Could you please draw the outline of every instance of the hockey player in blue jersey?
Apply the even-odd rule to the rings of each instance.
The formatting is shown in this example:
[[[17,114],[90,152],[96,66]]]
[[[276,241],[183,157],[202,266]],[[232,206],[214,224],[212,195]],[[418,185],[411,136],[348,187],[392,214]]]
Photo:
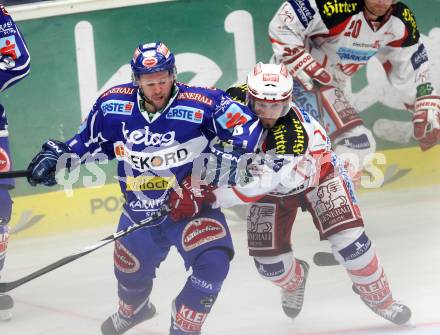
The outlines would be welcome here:
[[[120,186],[126,200],[117,230],[125,229],[129,226],[146,218],[167,204],[172,208],[171,214],[158,220],[155,226],[136,231],[117,241],[114,250],[114,268],[118,283],[119,309],[102,324],[101,330],[104,335],[122,334],[135,325],[154,316],[156,310],[149,298],[151,292],[156,269],[167,256],[171,246],[175,246],[184,260],[187,269],[192,268],[192,272],[182,290],[172,302],[170,334],[199,334],[226,277],[233,254],[232,242],[225,218],[219,209],[213,209],[207,206],[197,213],[205,200],[213,199],[209,185],[195,185],[191,176],[202,177],[199,158],[212,151],[209,172],[218,172],[216,164],[225,163],[233,171],[241,153],[253,151],[260,137],[262,129],[258,121],[247,108],[232,101],[226,93],[221,90],[189,86],[176,82],[175,58],[163,42],[140,44],[131,61],[133,82],[111,88],[97,99],[87,119],[73,138],[65,143],[50,140],[43,144],[42,151],[34,158],[29,167],[29,183],[34,184],[54,185],[56,165],[64,153],[73,153],[84,159],[102,152],[110,159],[117,158]],[[220,173],[209,173],[212,184],[233,181],[233,174],[223,180]],[[172,190],[173,184],[180,184],[178,188]]]
[[[30,68],[30,56],[24,40],[21,35],[20,31],[3,5],[0,3],[0,92],[4,91],[28,75]],[[0,179],[0,275],[4,265],[8,240],[8,235],[9,231],[8,224],[10,220],[12,209],[12,201],[9,192],[15,185],[13,179]],[[0,172],[8,172],[11,168],[11,162],[8,135],[8,124],[4,107],[0,102]],[[8,320],[12,317],[11,310],[13,306],[13,302],[10,296],[0,294],[0,320]]]

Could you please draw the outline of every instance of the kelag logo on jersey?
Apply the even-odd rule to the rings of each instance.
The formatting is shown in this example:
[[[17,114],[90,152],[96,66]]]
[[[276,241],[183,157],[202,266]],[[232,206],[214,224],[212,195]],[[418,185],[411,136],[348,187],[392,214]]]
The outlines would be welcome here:
[[[290,3],[296,13],[297,16],[304,28],[307,28],[309,23],[311,22],[315,14],[315,12],[311,6],[309,1],[307,0],[289,0],[288,2]]]
[[[202,123],[204,112],[203,110],[195,108],[193,108],[185,106],[177,106],[170,109],[166,116],[167,119],[173,119],[186,121],[199,124]]]
[[[131,115],[134,106],[133,102],[129,101],[117,100],[108,100],[101,105],[101,109],[103,110],[104,114],[104,115],[109,114]]]
[[[427,52],[424,45],[425,44],[421,44],[418,49],[411,57],[411,62],[414,69],[415,70],[419,69],[422,64],[428,61],[428,57]]]
[[[376,51],[364,51],[347,48],[342,47],[337,50],[337,54],[338,54],[341,60],[348,60],[358,62],[366,62],[372,57],[376,54]]]
[[[239,106],[235,104],[231,104],[227,109],[221,116],[217,118],[217,121],[223,128],[232,132],[233,131],[235,127],[243,125],[251,119],[251,117],[243,113],[243,111]]]

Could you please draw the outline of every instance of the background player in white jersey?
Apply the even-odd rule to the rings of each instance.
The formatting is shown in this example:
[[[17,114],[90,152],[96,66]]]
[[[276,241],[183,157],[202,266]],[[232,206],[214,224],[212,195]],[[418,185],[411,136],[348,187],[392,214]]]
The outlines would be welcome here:
[[[283,3],[269,24],[269,33],[274,54],[272,61],[276,63],[284,63],[295,80],[293,94],[296,103],[319,120],[331,137],[335,152],[342,157],[350,159],[350,175],[357,180],[360,176],[362,168],[368,165],[377,145],[371,133],[364,125],[356,110],[345,95],[344,90],[347,81],[375,55],[383,65],[390,83],[401,92],[400,96],[407,109],[413,112],[414,137],[419,141],[422,150],[426,150],[435,145],[440,139],[440,97],[435,94],[430,81],[427,52],[421,40],[414,14],[403,2],[388,0],[290,0]]]
[[[291,244],[291,231],[298,209],[303,208],[310,213],[322,239],[326,239],[330,242],[334,256],[347,271],[353,283],[353,289],[367,306],[377,314],[396,324],[405,324],[410,318],[411,312],[408,307],[396,301],[392,295],[389,284],[372,243],[365,231],[362,217],[352,183],[342,163],[332,150],[326,132],[315,119],[292,103],[292,78],[284,65],[258,63],[248,77],[246,86],[228,89],[228,93],[236,100],[246,102],[267,129],[259,145],[263,164],[251,164],[243,184],[227,189],[221,188],[215,191],[218,206],[227,207],[242,203],[252,203],[247,219],[247,231],[249,252],[261,277],[281,287],[283,310],[287,316],[294,318],[301,312],[309,266],[304,260],[295,259]]]
[[[0,5],[0,92],[4,91],[28,75],[30,68],[30,56],[24,40],[18,28],[5,8],[1,3]],[[12,211],[12,201],[9,192],[15,185],[14,179],[0,179],[0,273],[4,265],[8,243],[9,223]],[[11,162],[8,136],[8,124],[5,109],[0,102],[0,172],[6,172],[11,170]],[[10,311],[13,306],[13,301],[9,295],[0,295],[0,320],[9,320],[12,315]]]
[[[87,119],[73,138],[64,143],[52,140],[47,141],[40,152],[30,164],[28,181],[33,185],[40,184],[51,186],[56,184],[55,175],[56,165],[64,153],[74,153],[84,160],[100,153],[111,159],[117,159],[119,183],[125,200],[117,231],[121,231],[146,219],[169,204],[172,210],[171,214],[157,220],[151,227],[133,232],[117,240],[114,251],[114,268],[118,285],[119,309],[102,323],[101,332],[105,335],[121,335],[137,324],[153,317],[156,309],[149,299],[157,269],[166,258],[171,247],[175,247],[183,258],[186,269],[192,268],[192,272],[184,286],[172,303],[171,323],[169,333],[173,335],[199,335],[203,325],[214,304],[229,270],[229,263],[234,253],[230,234],[224,216],[219,209],[202,208],[202,202],[210,197],[210,187],[192,184],[191,174],[200,176],[195,160],[207,154],[214,163],[225,164],[228,173],[238,159],[234,155],[254,150],[262,132],[258,119],[245,107],[235,102],[222,90],[190,86],[176,82],[176,71],[174,55],[163,42],[143,43],[135,50],[131,63],[133,81],[111,88],[98,98]],[[217,184],[223,175],[217,174],[210,182]],[[223,148],[226,143],[235,149],[229,153]],[[217,172],[216,165],[210,165],[210,171]],[[175,190],[177,183],[182,189]],[[213,154],[209,155],[211,147]]]

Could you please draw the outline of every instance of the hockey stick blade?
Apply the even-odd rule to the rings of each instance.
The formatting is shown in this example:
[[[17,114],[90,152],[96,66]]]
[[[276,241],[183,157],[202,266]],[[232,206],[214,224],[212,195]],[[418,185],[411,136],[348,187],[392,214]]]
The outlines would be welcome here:
[[[119,231],[101,240],[97,243],[91,246],[86,247],[75,253],[59,260],[28,275],[12,282],[6,282],[0,283],[0,293],[4,293],[12,290],[30,281],[54,270],[69,263],[90,253],[110,243],[115,241],[124,236],[141,228],[151,226],[151,223],[169,213],[170,209],[165,206],[150,217],[137,224],[136,223],[128,227],[127,229]]]
[[[17,178],[21,177],[25,177],[28,175],[28,171],[26,170],[16,170],[18,171],[14,171],[0,172],[0,179]]]
[[[328,252],[318,252],[314,254],[313,259],[314,264],[318,266],[332,266],[339,265],[338,261],[335,258],[332,253]]]

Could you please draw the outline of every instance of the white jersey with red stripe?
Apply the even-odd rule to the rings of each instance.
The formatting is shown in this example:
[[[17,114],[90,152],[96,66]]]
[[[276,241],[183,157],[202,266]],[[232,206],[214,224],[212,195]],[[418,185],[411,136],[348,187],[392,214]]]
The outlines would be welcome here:
[[[418,95],[431,94],[432,90],[429,77],[427,52],[420,39],[420,35],[414,15],[406,5],[400,2],[394,3],[388,13],[375,22],[367,20],[365,13],[364,0],[290,0],[284,2],[276,13],[269,25],[269,32],[274,53],[272,61],[276,63],[285,62],[294,48],[305,47],[317,61],[325,67],[333,76],[333,85],[343,89],[347,80],[362,67],[374,56],[381,61],[391,84],[402,92],[402,99],[406,104],[413,105],[418,90]]]
[[[248,172],[243,182],[231,188],[221,188],[215,191],[218,206],[225,208],[239,204],[254,202],[266,195],[282,197],[302,192],[316,185],[322,173],[321,166],[327,161],[335,158],[331,148],[330,140],[322,126],[315,119],[292,103],[289,113],[279,119],[273,128],[265,130],[258,146],[258,153],[251,164],[246,167]]]

